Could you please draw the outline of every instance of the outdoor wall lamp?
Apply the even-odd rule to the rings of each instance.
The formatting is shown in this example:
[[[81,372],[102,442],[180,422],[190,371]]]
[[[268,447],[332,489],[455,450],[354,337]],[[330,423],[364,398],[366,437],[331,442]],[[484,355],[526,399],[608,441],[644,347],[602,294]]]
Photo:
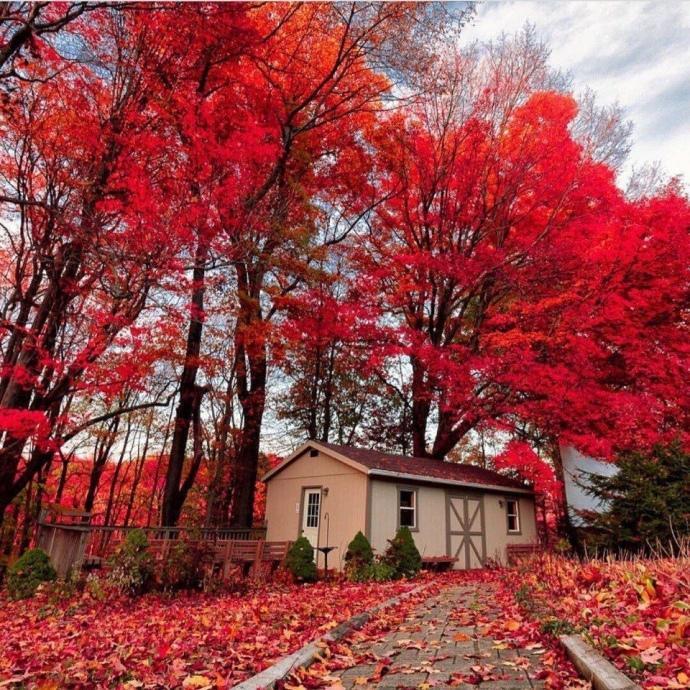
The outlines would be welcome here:
[[[324,497],[328,496],[329,490],[329,488],[327,487],[323,487],[322,489],[322,493]]]

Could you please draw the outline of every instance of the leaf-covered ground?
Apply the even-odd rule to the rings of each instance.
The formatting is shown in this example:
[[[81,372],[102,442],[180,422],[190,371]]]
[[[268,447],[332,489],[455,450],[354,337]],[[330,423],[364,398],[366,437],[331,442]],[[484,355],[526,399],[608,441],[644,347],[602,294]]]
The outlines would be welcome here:
[[[0,594],[0,687],[33,688],[228,688],[327,631],[341,621],[384,600],[424,583],[425,591],[377,615],[355,637],[358,642],[375,641],[404,622],[425,600],[447,587],[465,583],[476,587],[477,601],[471,606],[459,606],[450,616],[475,627],[475,639],[492,639],[492,649],[528,649],[540,658],[535,677],[548,688],[581,686],[559,648],[556,635],[575,629],[585,635],[623,670],[647,688],[690,688],[690,563],[686,560],[580,564],[546,555],[518,569],[450,573],[395,583],[356,584],[335,582],[304,586],[274,584],[257,587],[243,594],[206,595],[202,594],[148,595],[134,601],[116,597],[100,601],[87,594],[61,599],[44,592],[30,601],[10,602]],[[324,649],[325,662],[301,673],[288,684],[318,687],[340,684],[331,674],[360,662],[346,641]],[[463,675],[458,684],[481,683],[497,672],[481,658],[475,676]],[[424,690],[435,685],[433,677],[422,684]]]
[[[0,686],[35,688],[152,687],[230,687],[311,640],[347,618],[397,594],[415,588],[427,579],[400,582],[363,584],[335,582],[301,586],[272,584],[238,595],[179,594],[174,596],[146,595],[137,600],[115,597],[100,601],[87,594],[60,600],[47,593],[40,593],[32,600],[10,602],[0,593]],[[432,585],[432,590],[442,585],[442,579]]]
[[[429,690],[453,687],[461,689],[473,687],[506,690],[525,687],[550,690],[589,688],[589,684],[578,676],[555,638],[541,631],[538,623],[520,614],[513,589],[505,588],[504,571],[485,570],[454,573],[454,585],[433,596],[423,595],[408,598],[400,605],[381,612],[360,630],[354,631],[344,640],[323,645],[320,661],[306,669],[299,669],[287,679],[281,690],[313,690],[320,687],[335,690],[378,690],[394,688],[401,690]]]
[[[614,664],[646,688],[690,688],[690,559],[579,563],[563,558],[543,556],[527,563],[520,569],[517,596],[521,605],[515,616],[521,626],[525,618],[540,619],[542,629],[555,633],[568,632],[571,628],[583,634],[612,660]],[[514,574],[503,580],[504,589],[516,591],[516,579]]]

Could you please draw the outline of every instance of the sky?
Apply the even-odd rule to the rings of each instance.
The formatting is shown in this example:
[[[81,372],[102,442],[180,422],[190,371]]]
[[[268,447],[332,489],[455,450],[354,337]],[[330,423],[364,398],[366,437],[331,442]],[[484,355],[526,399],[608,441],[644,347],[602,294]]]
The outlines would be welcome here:
[[[598,0],[590,2],[569,0],[515,1],[495,1],[482,3],[472,23],[463,29],[462,43],[494,38],[502,32],[511,34],[528,22],[535,26],[538,34],[551,48],[551,63],[554,67],[571,73],[576,91],[587,86],[595,90],[601,105],[617,102],[625,108],[626,115],[634,124],[632,151],[626,169],[657,160],[667,175],[682,175],[686,188],[690,188],[690,25],[690,1],[670,0],[651,2],[636,0]]]

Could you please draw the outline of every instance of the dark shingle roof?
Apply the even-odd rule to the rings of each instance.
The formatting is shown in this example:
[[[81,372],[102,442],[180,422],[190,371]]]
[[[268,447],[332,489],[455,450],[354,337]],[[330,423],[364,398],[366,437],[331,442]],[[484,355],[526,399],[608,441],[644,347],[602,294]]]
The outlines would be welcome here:
[[[373,471],[393,472],[442,482],[447,481],[463,483],[526,490],[531,488],[521,482],[492,471],[475,466],[427,458],[423,458],[386,453],[373,450],[348,446],[319,442],[318,445],[328,448]]]

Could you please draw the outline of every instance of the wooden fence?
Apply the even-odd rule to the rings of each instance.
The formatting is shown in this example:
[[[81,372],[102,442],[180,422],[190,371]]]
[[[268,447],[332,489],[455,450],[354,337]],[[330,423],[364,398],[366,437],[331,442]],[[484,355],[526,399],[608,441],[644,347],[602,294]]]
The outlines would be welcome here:
[[[213,545],[215,553],[231,553],[230,544],[237,542],[261,542],[265,537],[265,528],[250,528],[246,529],[234,528],[223,529],[176,527],[144,527],[109,525],[95,525],[79,521],[79,517],[84,518],[83,514],[75,519],[66,520],[58,522],[40,521],[38,530],[37,545],[47,553],[60,578],[65,577],[74,569],[80,569],[84,566],[96,566],[105,561],[125,539],[128,532],[138,529],[146,533],[150,542],[157,544],[172,544],[181,539],[192,541],[202,541]]]

